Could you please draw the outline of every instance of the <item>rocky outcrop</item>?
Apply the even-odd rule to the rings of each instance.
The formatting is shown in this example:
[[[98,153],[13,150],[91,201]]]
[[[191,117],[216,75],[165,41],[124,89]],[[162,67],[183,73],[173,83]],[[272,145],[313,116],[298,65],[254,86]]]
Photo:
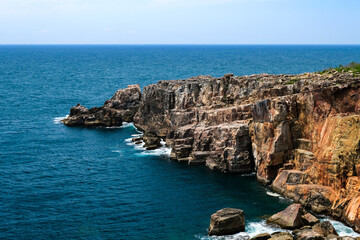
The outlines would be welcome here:
[[[245,231],[245,219],[243,211],[239,209],[229,208],[224,208],[211,215],[211,217],[209,229],[209,235],[225,235],[234,234],[240,232]]]
[[[111,99],[106,101],[102,107],[96,107],[89,109],[79,104],[70,110],[70,115],[61,121],[66,125],[69,126],[74,126],[97,127],[104,126],[108,127],[115,126],[121,126],[123,121],[132,122],[135,114],[138,110],[141,98],[141,90],[139,85],[130,85],[125,89],[121,89],[117,91]]]
[[[293,204],[289,206],[284,210],[278,213],[273,215],[265,221],[270,224],[275,224],[285,229],[298,229],[306,225],[309,226],[315,225],[319,223],[320,221],[316,217],[309,213],[303,208],[301,204]]]
[[[303,216],[305,212],[301,204],[292,204],[284,210],[268,218],[266,222],[278,225],[282,228],[289,229],[295,229],[304,226],[304,221]]]
[[[147,147],[151,149],[158,147],[162,138],[172,149],[171,158],[192,165],[205,165],[209,168],[231,173],[249,173],[255,170],[258,181],[270,185],[273,190],[282,194],[316,213],[328,214],[345,222],[359,232],[360,230],[360,77],[351,72],[339,72],[332,70],[321,73],[308,73],[296,75],[274,75],[264,74],[238,77],[228,74],[220,78],[208,76],[199,76],[184,80],[162,81],[145,87],[141,96],[139,87],[132,87],[136,97],[132,98],[122,98],[115,104],[106,103],[102,108],[89,110],[81,106],[73,108],[69,117],[64,120],[64,124],[90,126],[119,124],[124,119],[133,120],[136,127],[145,132],[144,142],[148,139]],[[124,111],[129,113],[126,118]]]

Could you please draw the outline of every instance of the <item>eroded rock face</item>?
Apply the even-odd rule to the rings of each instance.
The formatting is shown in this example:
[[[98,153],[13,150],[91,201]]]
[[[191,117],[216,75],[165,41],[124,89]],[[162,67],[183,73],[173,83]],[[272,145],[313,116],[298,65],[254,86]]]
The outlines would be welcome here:
[[[79,104],[70,110],[70,115],[66,118],[61,121],[68,126],[74,126],[97,127],[104,126],[108,127],[113,126],[121,126],[123,121],[132,122],[133,118],[139,107],[140,102],[141,98],[141,91],[139,85],[130,85],[125,89],[121,89],[117,91],[111,99],[106,101],[103,106],[98,108],[96,107],[88,109],[83,106]]]
[[[225,235],[234,234],[240,232],[245,231],[245,219],[243,211],[239,209],[229,208],[224,208],[211,215],[210,225],[209,230],[209,235]]]

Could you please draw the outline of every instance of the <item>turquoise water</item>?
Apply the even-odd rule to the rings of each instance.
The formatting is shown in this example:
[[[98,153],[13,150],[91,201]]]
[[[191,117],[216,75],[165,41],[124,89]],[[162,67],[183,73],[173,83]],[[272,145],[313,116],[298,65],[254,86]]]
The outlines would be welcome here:
[[[257,183],[254,176],[225,175],[202,167],[191,167],[168,160],[168,150],[146,151],[131,144],[128,139],[139,132],[131,125],[120,128],[100,128],[96,129],[68,128],[59,123],[59,119],[68,114],[69,108],[79,102],[89,107],[102,105],[116,90],[138,82],[143,86],[165,79],[185,78],[202,74],[220,76],[230,72],[239,75],[261,73],[295,73],[308,72],[360,60],[360,46],[354,46],[0,46],[0,217],[0,239],[194,239],[205,238],[210,216],[214,212],[223,207],[241,208],[245,211],[248,233],[253,234],[264,229],[270,232],[260,216],[280,211],[290,203],[273,194]]]

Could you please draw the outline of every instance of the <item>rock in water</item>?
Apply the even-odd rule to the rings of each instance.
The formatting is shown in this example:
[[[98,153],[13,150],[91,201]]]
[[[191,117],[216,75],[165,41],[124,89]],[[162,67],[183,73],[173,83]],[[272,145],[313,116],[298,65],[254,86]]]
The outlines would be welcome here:
[[[302,216],[303,216],[305,211],[301,205],[302,204],[292,204],[284,210],[274,215],[267,219],[266,223],[272,223],[278,225],[282,228],[289,229],[294,229],[302,227],[304,223]]]
[[[326,236],[330,235],[334,235],[338,236],[338,234],[334,227],[333,226],[329,221],[323,221],[325,222],[318,223],[313,226],[312,229],[316,232],[326,237]]]
[[[133,118],[139,107],[140,102],[141,98],[141,91],[139,85],[129,85],[126,89],[122,89],[118,90],[110,100],[107,100],[103,106],[98,108],[96,107],[89,109],[79,104],[70,110],[70,115],[66,118],[61,121],[68,126],[82,126],[89,127],[108,126],[106,127],[115,126],[121,126],[123,121],[132,122]]]
[[[209,235],[225,235],[234,234],[243,231],[245,231],[245,219],[243,211],[239,209],[229,208],[224,208],[211,215],[210,225],[209,230]]]

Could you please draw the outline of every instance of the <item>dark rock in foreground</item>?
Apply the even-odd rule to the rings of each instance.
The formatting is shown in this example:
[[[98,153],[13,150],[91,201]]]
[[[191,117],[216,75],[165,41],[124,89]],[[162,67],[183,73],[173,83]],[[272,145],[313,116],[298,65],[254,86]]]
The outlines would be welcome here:
[[[268,240],[293,240],[293,236],[290,233],[286,232],[277,232],[272,234],[270,239]]]
[[[266,240],[272,237],[271,236],[271,235],[267,233],[262,233],[260,234],[259,234],[251,238],[250,240]]]
[[[239,209],[229,208],[224,208],[211,215],[210,225],[209,230],[209,235],[225,235],[234,234],[240,232],[245,231],[245,219],[243,211]]]

